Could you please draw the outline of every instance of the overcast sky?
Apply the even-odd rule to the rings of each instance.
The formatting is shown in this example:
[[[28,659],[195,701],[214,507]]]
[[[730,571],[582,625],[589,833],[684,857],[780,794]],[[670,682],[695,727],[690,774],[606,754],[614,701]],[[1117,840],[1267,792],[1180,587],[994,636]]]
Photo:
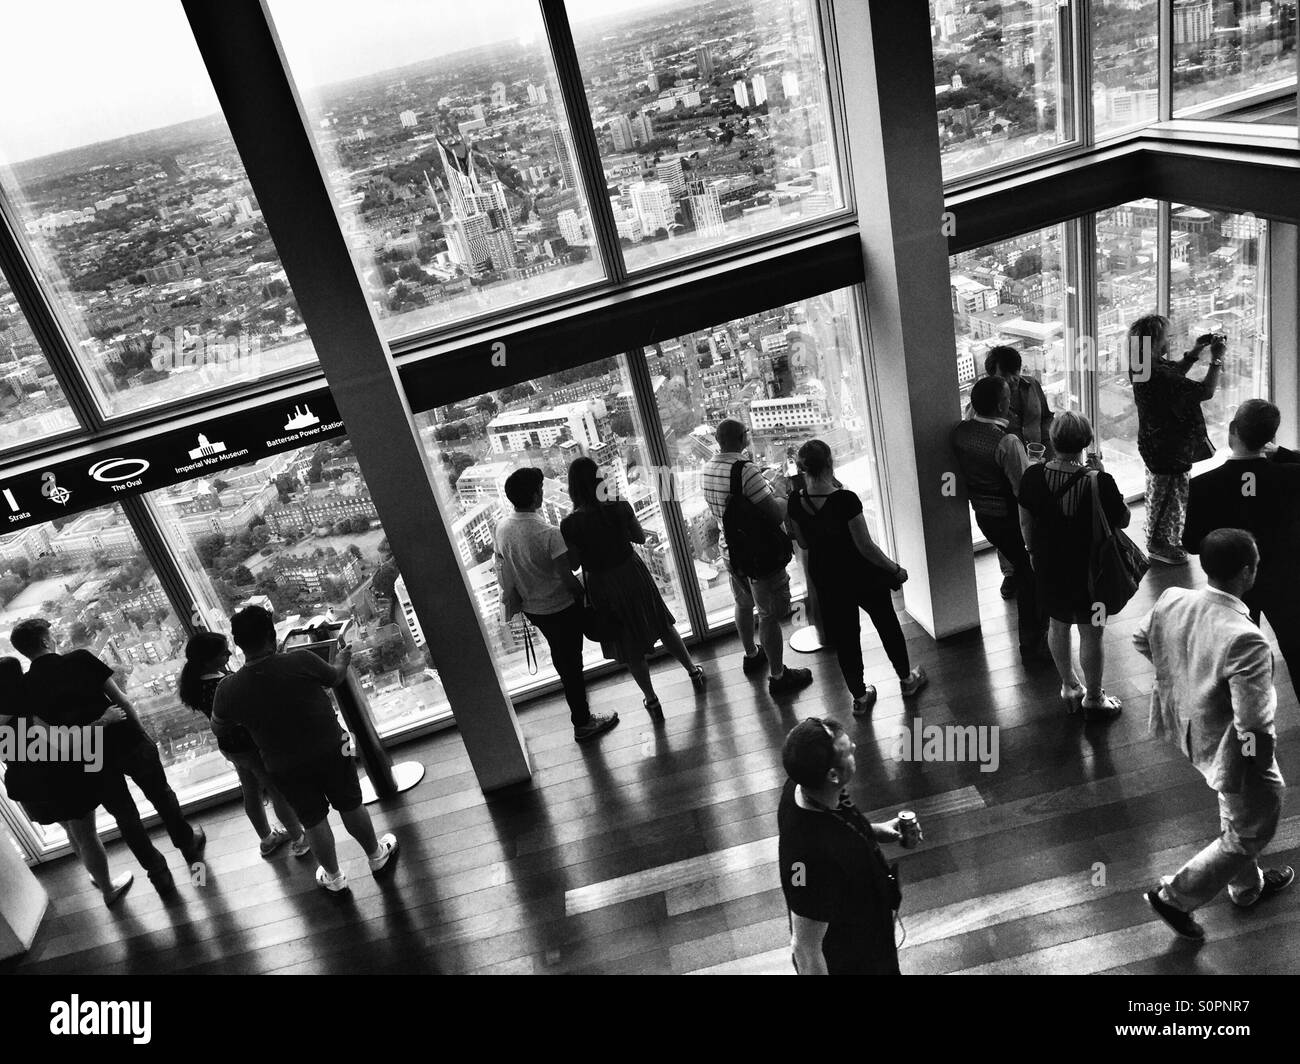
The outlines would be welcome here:
[[[0,162],[14,162],[85,144],[152,129],[212,113],[219,109],[178,0],[2,0],[6,45],[0,67]],[[300,86],[309,88],[501,40],[541,40],[541,19],[534,0],[270,0],[272,13]],[[575,23],[641,8],[674,6],[679,0],[572,0],[569,13]]]

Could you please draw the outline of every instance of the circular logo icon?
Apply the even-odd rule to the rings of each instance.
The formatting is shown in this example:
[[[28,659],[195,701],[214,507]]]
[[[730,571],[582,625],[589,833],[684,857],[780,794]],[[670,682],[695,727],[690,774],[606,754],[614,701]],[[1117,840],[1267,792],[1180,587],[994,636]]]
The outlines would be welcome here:
[[[90,467],[89,474],[99,482],[110,483],[125,481],[138,477],[148,469],[150,464],[147,460],[136,458],[113,458],[98,462]]]

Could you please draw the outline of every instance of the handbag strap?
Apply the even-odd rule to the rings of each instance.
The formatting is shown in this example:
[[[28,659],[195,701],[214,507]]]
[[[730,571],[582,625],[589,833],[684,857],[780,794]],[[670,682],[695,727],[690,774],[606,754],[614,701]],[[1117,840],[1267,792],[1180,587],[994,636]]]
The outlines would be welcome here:
[[[1089,478],[1091,483],[1092,503],[1093,517],[1092,515],[1093,543],[1099,543],[1104,542],[1111,537],[1112,533],[1109,521],[1106,517],[1102,507],[1099,484],[1099,473],[1095,470],[1091,470]]]
[[[525,619],[524,623],[525,663],[530,675],[536,675],[538,671],[538,662],[532,634],[532,625]]]

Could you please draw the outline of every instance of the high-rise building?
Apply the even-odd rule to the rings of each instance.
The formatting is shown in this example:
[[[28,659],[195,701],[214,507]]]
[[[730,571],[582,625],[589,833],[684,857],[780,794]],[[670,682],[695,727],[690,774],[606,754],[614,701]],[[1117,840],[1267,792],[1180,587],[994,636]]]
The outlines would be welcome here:
[[[418,121],[416,113],[412,110],[403,110],[399,115],[399,119],[400,123],[403,128],[412,128],[416,126]]]
[[[799,79],[797,73],[793,71],[786,71],[782,76],[781,80],[783,93],[787,99],[795,99],[799,97],[800,93]]]
[[[567,128],[552,126],[550,132],[552,147],[561,173],[563,186],[574,189],[578,187],[573,159],[574,155],[570,134]]]
[[[756,107],[766,102],[768,95],[767,81],[765,75],[759,74],[752,79],[752,90],[753,102]]]
[[[683,169],[683,164],[680,156],[675,156],[663,160],[657,164],[655,170],[657,179],[667,185],[673,198],[678,199],[685,195],[687,190]]]
[[[1174,42],[1175,46],[1207,42],[1212,38],[1214,27],[1211,0],[1175,0],[1173,7],[1173,16]]]
[[[617,114],[611,117],[609,124],[614,149],[617,153],[631,151],[634,147],[631,123],[627,116],[623,114]]]
[[[707,45],[703,45],[696,48],[695,55],[699,77],[704,80],[712,79],[714,71],[714,63],[711,48]]]
[[[707,237],[716,237],[725,235],[726,228],[718,195],[715,190],[710,189],[700,194],[692,195],[688,198],[688,208],[697,234]]]
[[[490,95],[491,106],[495,108],[500,108],[506,106],[507,100],[507,87],[502,81],[497,81],[492,85]]]
[[[746,108],[750,106],[750,100],[747,86],[744,80],[742,79],[734,82],[733,87],[733,94],[735,102],[739,107]]]
[[[630,117],[632,137],[635,144],[639,145],[651,141],[654,137],[654,128],[652,116],[647,111],[643,110]]]
[[[591,242],[584,221],[574,209],[566,209],[559,212],[557,222],[561,235],[570,246],[586,246]]]
[[[394,594],[398,607],[399,623],[404,631],[410,638],[413,645],[418,649],[423,648],[425,644],[425,638],[418,618],[416,614],[403,577],[399,575],[394,584]]]
[[[641,221],[646,233],[652,234],[661,229],[667,230],[675,219],[674,202],[668,185],[661,181],[641,182],[631,185],[630,191],[632,210]]]

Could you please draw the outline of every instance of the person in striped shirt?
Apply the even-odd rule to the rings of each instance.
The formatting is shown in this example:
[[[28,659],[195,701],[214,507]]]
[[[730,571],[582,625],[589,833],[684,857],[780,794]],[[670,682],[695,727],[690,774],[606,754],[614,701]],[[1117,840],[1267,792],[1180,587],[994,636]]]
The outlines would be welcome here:
[[[758,672],[766,662],[769,673],[768,690],[773,694],[789,693],[807,686],[812,682],[811,670],[804,668],[785,667],[783,661],[784,639],[780,622],[791,608],[789,575],[785,567],[757,579],[748,578],[733,571],[729,559],[727,565],[735,607],[735,625],[745,650],[743,665],[745,674]],[[726,419],[719,423],[715,433],[720,451],[702,468],[701,483],[704,497],[719,528],[719,546],[724,559],[728,558],[722,520],[731,494],[731,471],[735,461],[745,461],[740,480],[745,495],[775,526],[783,525],[786,515],[786,499],[777,493],[757,465],[744,454],[748,436],[748,428],[736,419]],[[755,609],[757,613],[757,643],[755,639]]]

